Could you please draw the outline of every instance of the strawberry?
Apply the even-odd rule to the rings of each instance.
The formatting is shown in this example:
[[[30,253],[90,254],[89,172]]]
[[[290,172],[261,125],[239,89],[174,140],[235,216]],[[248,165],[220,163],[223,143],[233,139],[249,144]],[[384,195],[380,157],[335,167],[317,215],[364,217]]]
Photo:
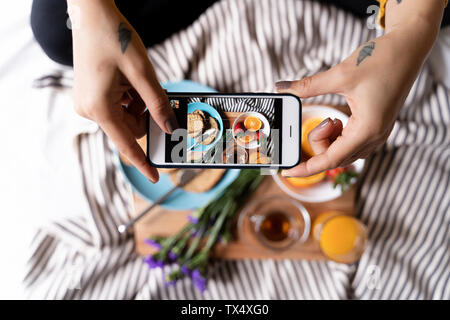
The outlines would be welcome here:
[[[334,179],[341,173],[343,173],[347,171],[349,169],[346,167],[342,167],[344,168],[339,168],[331,169],[327,171],[326,172],[327,176],[328,176],[333,179]]]
[[[350,186],[353,179],[353,178],[357,177],[357,173],[353,171],[350,171],[348,167],[345,167],[341,168],[337,168],[329,170],[326,171],[326,175],[333,181],[333,188],[336,188],[340,184],[341,188],[342,193],[346,190],[348,186]]]
[[[245,131],[244,128],[244,126],[242,122],[239,122],[235,125],[234,132],[236,135],[236,132],[241,131]]]

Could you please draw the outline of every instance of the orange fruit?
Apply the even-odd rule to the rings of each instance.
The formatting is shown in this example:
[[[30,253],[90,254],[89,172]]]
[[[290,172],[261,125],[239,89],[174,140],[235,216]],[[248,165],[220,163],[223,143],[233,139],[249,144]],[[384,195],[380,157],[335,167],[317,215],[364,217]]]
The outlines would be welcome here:
[[[304,152],[310,156],[314,156],[314,153],[312,149],[308,140],[308,134],[324,120],[320,118],[311,118],[306,120],[302,123],[302,128],[301,145]]]
[[[305,188],[311,186],[320,182],[325,179],[326,175],[326,172],[322,172],[308,177],[298,177],[286,178],[287,181],[292,185],[296,187]]]
[[[244,121],[244,125],[247,130],[254,131],[258,131],[262,126],[262,121],[258,118],[254,116],[248,116]]]

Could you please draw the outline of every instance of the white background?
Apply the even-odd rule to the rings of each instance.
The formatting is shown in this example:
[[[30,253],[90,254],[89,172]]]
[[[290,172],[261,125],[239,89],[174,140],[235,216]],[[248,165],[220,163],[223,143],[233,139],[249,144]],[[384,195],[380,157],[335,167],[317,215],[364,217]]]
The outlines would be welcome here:
[[[76,155],[73,147],[73,137],[83,126],[81,119],[74,113],[69,94],[62,94],[66,99],[59,102],[56,107],[51,108],[48,103],[51,90],[42,90],[32,89],[31,85],[33,80],[60,67],[48,59],[34,40],[29,23],[31,0],[17,0],[13,1],[0,1],[0,155],[0,208],[1,216],[0,227],[0,299],[23,298],[21,286],[28,246],[36,226],[41,226],[51,219],[68,215],[80,214],[84,204],[82,194]]]

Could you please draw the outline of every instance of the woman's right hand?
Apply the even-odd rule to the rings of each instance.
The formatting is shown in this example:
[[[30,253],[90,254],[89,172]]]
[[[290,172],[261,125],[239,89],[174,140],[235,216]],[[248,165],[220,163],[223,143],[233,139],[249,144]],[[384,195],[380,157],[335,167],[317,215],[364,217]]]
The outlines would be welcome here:
[[[154,183],[158,180],[158,171],[148,163],[145,153],[135,140],[145,134],[146,116],[146,106],[152,117],[162,130],[171,134],[178,126],[175,116],[164,90],[161,88],[140,37],[116,7],[113,0],[68,0],[69,12],[78,12],[78,20],[72,31],[75,81],[73,93],[76,111],[80,115],[96,122],[112,140],[120,152],[126,156],[136,167],[143,174]]]

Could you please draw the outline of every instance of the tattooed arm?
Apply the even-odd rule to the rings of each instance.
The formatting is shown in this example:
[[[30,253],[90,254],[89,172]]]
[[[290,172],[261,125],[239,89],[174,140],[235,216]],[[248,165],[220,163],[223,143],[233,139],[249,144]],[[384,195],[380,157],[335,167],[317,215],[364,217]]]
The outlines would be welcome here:
[[[160,86],[143,44],[138,34],[119,11],[112,0],[67,0],[72,22],[73,49],[75,81],[73,93],[76,111],[82,116],[97,122],[118,148],[147,178],[153,181],[157,181],[158,177],[157,171],[149,165],[144,152],[136,142],[136,138],[142,137],[145,133],[145,112],[146,107],[155,121],[164,131],[171,133],[178,125],[165,93]]]
[[[332,168],[348,165],[359,158],[366,158],[379,146],[385,142],[392,130],[396,118],[415,80],[437,37],[444,10],[444,0],[391,0],[387,2],[385,19],[386,34],[364,44],[341,63],[324,72],[296,81],[285,81],[276,84],[277,91],[291,93],[304,98],[331,93],[339,94],[345,97],[352,113],[347,125],[344,129],[340,120],[332,121],[330,119],[310,132],[309,141],[316,156],[292,169],[282,172],[288,176],[308,176]],[[339,139],[334,138],[340,135]]]

